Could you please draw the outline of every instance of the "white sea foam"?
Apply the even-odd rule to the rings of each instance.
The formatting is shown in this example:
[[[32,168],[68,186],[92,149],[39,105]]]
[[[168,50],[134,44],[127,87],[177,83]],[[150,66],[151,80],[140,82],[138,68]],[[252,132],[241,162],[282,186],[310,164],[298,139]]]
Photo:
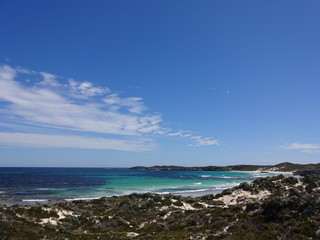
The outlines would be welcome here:
[[[80,198],[76,198],[68,199],[64,199],[67,201],[71,201],[86,200],[92,200],[102,198],[100,197],[84,197]]]
[[[218,187],[213,189],[218,191],[219,190],[224,190],[229,188],[227,187]]]
[[[47,199],[24,199],[21,201],[26,202],[44,202],[49,200]]]
[[[241,177],[231,176],[218,176],[204,175],[199,176],[202,178],[206,178],[221,179],[242,179],[249,178],[252,176],[247,176],[249,177],[245,176]],[[252,177],[256,177],[254,174]]]
[[[55,190],[57,189],[53,188],[36,188],[36,190],[42,191]]]
[[[212,190],[216,190],[214,189],[206,188],[208,189],[202,189],[188,190],[184,190],[173,192],[174,193],[187,193],[198,192],[202,192]]]
[[[199,182],[195,182],[197,183],[193,183],[193,185],[201,185],[203,183]]]

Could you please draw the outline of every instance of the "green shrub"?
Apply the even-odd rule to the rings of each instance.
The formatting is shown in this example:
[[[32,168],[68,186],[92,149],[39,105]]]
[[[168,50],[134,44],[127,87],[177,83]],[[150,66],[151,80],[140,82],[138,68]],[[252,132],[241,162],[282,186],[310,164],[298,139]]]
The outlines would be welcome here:
[[[317,187],[317,184],[315,182],[311,182],[308,184],[307,185],[305,188],[308,193],[311,193],[312,190]]]
[[[284,182],[289,185],[294,185],[298,183],[298,180],[296,178],[292,177],[288,177],[284,179]]]

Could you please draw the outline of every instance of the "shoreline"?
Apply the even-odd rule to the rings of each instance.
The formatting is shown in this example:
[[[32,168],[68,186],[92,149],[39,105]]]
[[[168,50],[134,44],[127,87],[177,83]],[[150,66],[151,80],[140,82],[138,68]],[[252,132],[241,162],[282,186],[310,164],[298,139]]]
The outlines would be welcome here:
[[[318,239],[320,226],[318,219],[320,212],[318,205],[318,200],[320,196],[320,175],[314,175],[298,178],[278,175],[273,177],[259,178],[250,183],[244,183],[215,195],[206,195],[199,197],[188,197],[147,193],[108,197],[91,200],[66,201],[43,205],[23,206],[19,205],[9,206],[0,205],[0,210],[2,231],[1,236],[7,239],[95,239],[153,239],[157,240],[164,239],[212,239],[216,240],[229,239],[279,239],[284,232],[293,232],[292,239],[298,234],[304,239]]]
[[[217,171],[217,170],[210,172],[220,172],[220,171],[234,173],[247,173],[253,175],[242,180],[242,177],[237,178],[236,174],[225,175],[226,177],[218,173],[217,175],[204,173],[203,180],[194,180],[194,183],[186,182],[186,184],[182,183],[171,188],[171,185],[163,186],[160,185],[152,190],[142,184],[140,188],[132,189],[128,187],[128,192],[126,188],[120,188],[115,191],[96,192],[94,187],[89,191],[84,191],[80,190],[78,193],[69,192],[68,189],[63,192],[59,193],[59,185],[57,188],[58,193],[50,192],[55,190],[55,187],[40,186],[35,188],[36,192],[32,193],[34,190],[26,186],[26,195],[20,195],[24,193],[20,188],[17,196],[12,190],[0,191],[0,199],[1,205],[15,205],[13,204],[24,205],[49,204],[68,201],[79,201],[83,200],[88,201],[107,197],[120,196],[127,196],[131,194],[143,194],[147,193],[163,195],[167,194],[171,195],[187,197],[199,197],[209,195],[217,195],[225,190],[239,185],[243,182],[250,182],[258,178],[272,177],[277,175],[294,176],[302,176],[307,172],[317,172],[317,170],[305,170],[306,166],[308,167],[311,165],[298,165],[303,169],[296,169],[293,171],[281,171],[280,167],[282,170],[285,166],[289,167],[287,163],[279,164],[277,169],[273,166],[269,168],[259,166],[257,169],[243,170],[246,168],[251,168],[254,166],[248,165],[239,165],[231,167],[238,169],[228,170],[225,169]],[[142,175],[151,176],[155,175],[158,176],[163,175],[163,173],[159,174],[153,173],[149,174],[146,172]],[[169,171],[180,171],[183,169],[175,169],[175,167],[171,166]],[[166,171],[169,169],[166,167],[157,166],[156,168],[166,168],[161,170]],[[168,176],[180,175],[180,173],[170,173]],[[184,172],[191,169],[183,167]],[[199,176],[203,173],[197,173],[193,176]],[[218,181],[215,183],[215,176],[217,176]],[[228,180],[224,182],[224,180],[218,178],[225,178]],[[48,191],[49,192],[38,191],[39,189]],[[198,172],[203,171],[202,166],[200,171],[198,167]],[[153,169],[147,168],[146,170],[154,170],[154,166]],[[186,175],[191,173],[182,173]],[[320,165],[316,164],[312,167]],[[231,168],[229,165],[227,168]]]
[[[94,194],[94,189],[91,195],[88,195],[85,191],[81,194],[62,197],[59,195],[41,195],[43,192],[39,192],[40,195],[26,195],[23,199],[8,195],[5,198],[6,192],[2,191],[1,195],[3,196],[1,200],[1,205],[12,205],[16,204],[21,205],[37,205],[50,204],[60,202],[83,201],[81,200],[88,201],[107,197],[118,196],[127,196],[133,194],[143,194],[147,193],[163,195],[171,195],[187,197],[199,197],[207,195],[216,195],[227,189],[229,189],[239,185],[244,182],[251,182],[258,178],[272,177],[273,176],[283,174],[290,177],[294,172],[267,171],[263,172],[255,170],[247,171],[233,170],[235,171],[214,171],[217,172],[230,172],[240,173],[247,173],[251,174],[250,177],[245,176],[243,177],[239,177],[232,174],[228,177],[219,174],[215,175],[215,174],[206,175],[206,171],[201,171],[204,173],[189,188],[188,185],[181,185],[181,188],[177,187],[172,187],[168,186],[166,190],[159,185],[159,189],[151,190],[142,188],[139,190],[126,191],[113,194]],[[215,184],[215,178],[222,179],[217,181],[228,180],[224,183],[219,183]],[[43,189],[50,190],[50,188],[40,188]]]
[[[251,181],[243,181],[235,183],[233,185],[222,187],[206,187],[198,189],[194,189],[180,190],[169,192],[170,191],[162,192],[142,191],[132,192],[121,194],[107,195],[92,197],[87,196],[85,197],[80,197],[60,199],[47,199],[49,198],[44,199],[38,198],[40,199],[24,199],[13,201],[9,201],[6,203],[1,203],[0,205],[4,205],[11,206],[16,204],[22,206],[44,205],[49,204],[49,205],[66,202],[83,201],[90,202],[88,201],[103,199],[101,198],[123,197],[127,197],[133,194],[154,194],[162,196],[176,196],[196,198],[205,196],[210,195],[217,195],[221,193],[226,190],[231,189],[238,186],[243,183],[250,183],[256,179],[263,178],[272,177],[277,176],[283,174],[286,176],[293,176],[293,172],[288,172],[270,171],[266,172],[254,171],[227,171],[230,172],[251,173],[275,174],[273,175],[259,176],[255,177],[255,179]]]

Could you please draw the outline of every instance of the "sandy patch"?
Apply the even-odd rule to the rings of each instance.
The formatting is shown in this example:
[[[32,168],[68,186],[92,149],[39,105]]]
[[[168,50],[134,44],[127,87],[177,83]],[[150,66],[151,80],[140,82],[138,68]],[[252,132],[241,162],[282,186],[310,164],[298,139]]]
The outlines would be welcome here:
[[[164,221],[166,219],[171,215],[172,211],[168,212],[165,216],[163,216]]]
[[[41,208],[45,211],[49,211],[47,212],[53,211],[57,213],[58,217],[59,218],[52,218],[54,217],[40,219],[40,224],[45,224],[50,223],[54,225],[57,225],[59,221],[60,220],[66,218],[67,215],[76,216],[78,216],[71,211],[63,210],[54,209],[50,208]]]
[[[45,224],[49,223],[53,225],[57,225],[58,221],[56,219],[52,218],[43,218],[45,219],[40,219],[40,224]]]
[[[239,204],[247,202],[251,200],[261,200],[265,198],[271,194],[268,190],[261,191],[257,194],[253,194],[247,191],[241,190],[243,189],[239,189],[237,190],[236,190],[229,195],[225,195],[215,200],[217,200],[222,201],[226,206]]]
[[[139,225],[139,229],[141,229],[145,227],[148,223],[149,222],[144,222]]]
[[[129,237],[131,238],[139,236],[139,234],[134,232],[128,232],[126,233],[127,237]]]

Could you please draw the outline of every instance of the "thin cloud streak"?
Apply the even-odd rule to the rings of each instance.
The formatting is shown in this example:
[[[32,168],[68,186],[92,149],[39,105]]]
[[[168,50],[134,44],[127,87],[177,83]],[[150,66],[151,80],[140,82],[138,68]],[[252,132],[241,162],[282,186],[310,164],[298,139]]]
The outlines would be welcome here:
[[[200,136],[195,136],[191,137],[191,139],[195,140],[196,144],[194,145],[199,146],[203,146],[214,145],[218,145],[221,143],[217,140],[215,140],[208,138],[204,138]]]
[[[153,149],[154,145],[147,140],[130,141],[114,139],[103,138],[62,135],[37,134],[29,133],[20,133],[4,132],[0,132],[0,144],[11,146],[22,147],[52,148],[66,148],[89,149],[107,149],[138,152],[145,151],[149,151]]]
[[[315,153],[319,152],[320,148],[320,144],[306,144],[296,143],[293,143],[285,145],[282,147],[285,149],[299,150],[306,153]]]
[[[207,137],[198,136],[194,136],[190,131],[180,131],[176,132],[171,132],[167,133],[167,136],[175,136],[183,138],[186,138],[194,141],[196,143],[192,144],[187,145],[189,146],[202,146],[219,145],[220,143],[220,141],[216,139],[212,139]]]

